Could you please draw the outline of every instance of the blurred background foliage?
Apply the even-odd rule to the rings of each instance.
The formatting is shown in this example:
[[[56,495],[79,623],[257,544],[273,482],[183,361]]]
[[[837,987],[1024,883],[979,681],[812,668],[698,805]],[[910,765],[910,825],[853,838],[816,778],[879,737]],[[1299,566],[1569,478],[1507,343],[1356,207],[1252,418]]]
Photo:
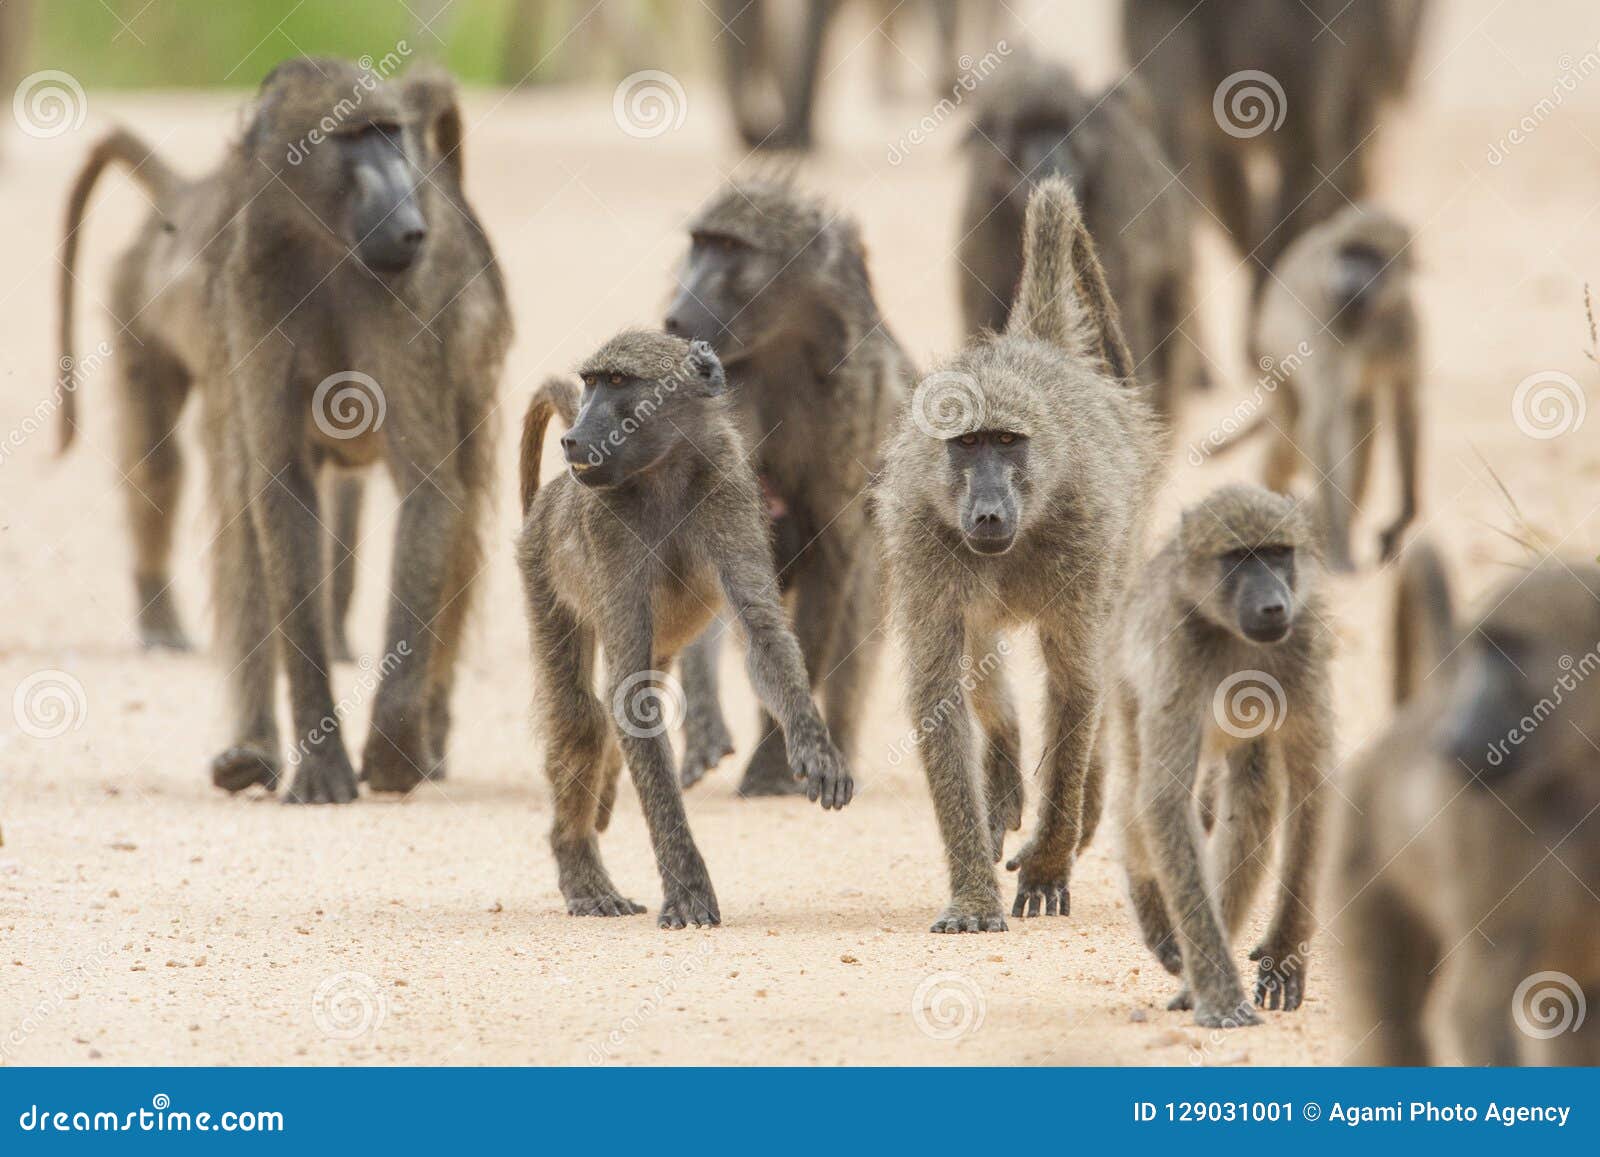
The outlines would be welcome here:
[[[693,49],[710,18],[694,0],[626,0],[597,6],[593,0],[277,0],[0,0],[0,33],[4,54],[25,70],[56,68],[69,72],[87,87],[252,87],[277,61],[296,54],[381,57],[404,38],[417,58],[438,59],[469,84],[507,85],[610,76],[631,66],[644,53],[681,63],[703,55]]]

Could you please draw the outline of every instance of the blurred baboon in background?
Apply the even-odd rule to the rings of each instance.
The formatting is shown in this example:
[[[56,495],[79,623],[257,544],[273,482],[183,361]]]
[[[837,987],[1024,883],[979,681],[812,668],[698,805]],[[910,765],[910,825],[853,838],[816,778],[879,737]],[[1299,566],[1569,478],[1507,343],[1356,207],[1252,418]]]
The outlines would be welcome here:
[[[964,321],[968,337],[1005,328],[1021,276],[1024,218],[1029,195],[1037,182],[1054,175],[1071,183],[1097,247],[1139,376],[1169,428],[1178,398],[1208,381],[1194,296],[1190,211],[1186,195],[1162,155],[1159,141],[1143,119],[1132,81],[1092,96],[1082,90],[1068,67],[1020,53],[983,84],[967,145],[968,181],[957,254]]]
[[[1550,559],[1505,583],[1488,598],[1489,614],[1471,625],[1452,623],[1443,567],[1427,543],[1416,543],[1404,557],[1395,617],[1396,661],[1415,675],[1396,684],[1413,695],[1386,733],[1369,745],[1345,780],[1330,899],[1346,991],[1346,1027],[1362,1064],[1413,1065],[1439,1063],[1453,1047],[1469,1065],[1600,1065],[1600,761],[1600,568],[1585,561]],[[1454,1040],[1442,1042],[1431,1030],[1437,987]]]
[[[754,149],[809,149],[813,142],[813,117],[821,58],[827,27],[841,0],[802,0],[801,27],[792,39],[775,29],[773,6],[762,0],[719,0],[715,13],[719,26],[713,32],[721,50],[727,96],[738,134],[746,147]],[[787,53],[777,50],[784,44],[792,45]]]
[[[1284,249],[1307,227],[1326,218],[1345,201],[1361,199],[1371,191],[1370,159],[1384,102],[1405,94],[1424,28],[1426,0],[1245,0],[1197,5],[1190,0],[1123,0],[1123,36],[1133,73],[1150,88],[1169,155],[1182,170],[1184,183],[1207,201],[1241,254],[1255,263],[1253,273],[1258,290]]]

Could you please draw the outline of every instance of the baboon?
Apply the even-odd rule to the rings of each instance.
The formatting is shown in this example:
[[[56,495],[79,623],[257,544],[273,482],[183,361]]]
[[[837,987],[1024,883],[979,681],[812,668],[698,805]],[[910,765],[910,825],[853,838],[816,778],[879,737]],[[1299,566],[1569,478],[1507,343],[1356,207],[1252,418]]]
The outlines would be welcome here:
[[[362,773],[373,790],[403,791],[436,774],[444,759],[454,667],[473,581],[482,564],[479,526],[492,486],[492,405],[512,327],[498,266],[461,187],[461,121],[451,82],[430,72],[393,82],[348,62],[318,58],[282,63],[263,80],[247,127],[216,173],[195,181],[181,179],[137,137],[117,131],[99,144],[73,193],[66,284],[81,210],[95,176],[112,160],[129,166],[156,206],[119,268],[113,298],[123,329],[116,343],[142,577],[163,583],[177,473],[171,430],[191,383],[198,388],[218,533],[211,547],[220,650],[232,700],[234,743],[213,760],[212,781],[230,791],[278,784],[281,757],[273,691],[280,662],[288,676],[294,734],[289,802],[346,802],[358,793],[329,684],[328,571],[318,481],[384,462],[401,498],[383,662]],[[158,635],[177,626],[168,606],[152,591],[147,626]]]
[[[892,615],[907,655],[911,713],[947,856],[953,898],[933,926],[935,932],[1002,931],[1007,927],[992,863],[1001,858],[1005,831],[1021,827],[1023,797],[1018,716],[996,655],[1002,631],[1031,623],[1037,631],[1047,675],[1042,797],[1035,833],[1007,866],[1019,873],[1012,916],[1070,913],[1069,872],[1100,811],[1096,741],[1106,653],[1160,475],[1159,425],[1139,387],[1099,260],[1069,184],[1054,176],[1038,184],[1027,209],[1021,292],[1003,333],[982,335],[922,383],[898,421],[873,498],[890,577]],[[981,727],[982,747],[974,740],[973,713]]]
[[[1090,97],[1065,65],[1021,55],[984,82],[967,145],[968,179],[957,254],[964,322],[968,336],[1004,329],[1020,279],[1025,208],[1034,183],[1051,175],[1071,183],[1097,247],[1140,379],[1147,382],[1159,414],[1170,422],[1178,398],[1187,390],[1203,388],[1208,379],[1196,310],[1189,207],[1153,132],[1142,122],[1127,82]]]
[[[1236,435],[1218,445],[1218,454],[1257,432],[1270,433],[1262,477],[1267,488],[1284,493],[1301,472],[1312,475],[1315,506],[1329,564],[1338,571],[1354,570],[1350,529],[1366,493],[1381,406],[1391,415],[1401,495],[1400,511],[1379,536],[1379,555],[1385,563],[1395,556],[1418,509],[1420,338],[1412,285],[1411,233],[1399,220],[1373,206],[1349,206],[1302,236],[1285,252],[1259,304],[1252,340],[1252,356],[1276,361],[1283,379],[1270,404]]]
[[[1548,559],[1500,586],[1477,622],[1453,623],[1443,569],[1426,542],[1417,542],[1403,555],[1395,621],[1396,658],[1419,675],[1393,724],[1354,761],[1341,810],[1331,882],[1351,1038],[1359,1042],[1354,1063],[1385,1065],[1438,1064],[1451,1050],[1434,1013],[1441,1008],[1456,1051],[1467,1064],[1600,1064],[1600,907],[1600,757],[1593,743],[1600,732],[1600,567],[1579,560]]]
[[[893,416],[907,395],[915,372],[877,310],[858,226],[779,176],[733,181],[715,193],[688,225],[691,241],[664,324],[669,333],[707,341],[717,350],[732,383],[732,405],[749,447],[772,525],[777,574],[790,602],[808,672],[822,694],[827,722],[840,749],[853,756],[859,714],[880,644],[879,564],[867,506],[867,489]],[[715,693],[716,628],[683,656],[688,696],[684,785],[695,783],[732,748]],[[763,712],[756,746],[740,784],[743,796],[794,792],[780,730]]]
[[[645,910],[619,893],[600,860],[597,835],[609,825],[621,760],[625,758],[640,799],[666,894],[658,923],[664,928],[720,924],[720,910],[704,863],[690,833],[665,733],[673,693],[666,670],[681,647],[697,636],[724,600],[748,637],[748,671],[759,698],[782,721],[792,773],[824,809],[845,807],[854,792],[850,773],[811,700],[802,654],[779,600],[760,488],[740,436],[726,412],[726,376],[710,345],[656,333],[628,330],[605,343],[579,367],[583,390],[560,378],[545,384],[531,401],[523,427],[520,470],[524,523],[518,544],[538,687],[536,705],[556,807],[551,837],[563,897],[573,915],[618,916]],[[553,413],[571,426],[560,441],[569,471],[541,489],[539,479],[544,431]],[[605,651],[606,680],[603,700],[593,690],[595,644]]]
[[[726,94],[740,140],[749,149],[809,149],[813,143],[813,118],[819,71],[826,30],[841,0],[804,0],[801,10],[802,23],[792,51],[781,57],[774,49],[774,42],[782,40],[769,25],[771,10],[764,0],[720,0],[714,15],[718,26],[714,33],[721,46]]]
[[[1423,0],[1311,0],[1290,4],[1261,0],[1197,6],[1189,0],[1123,0],[1123,38],[1132,73],[1149,88],[1167,151],[1186,185],[1210,207],[1251,269],[1259,291],[1286,245],[1347,201],[1370,195],[1370,159],[1384,101],[1404,94],[1425,21]]]
[[[1271,858],[1273,839],[1281,843],[1273,918],[1251,959],[1259,962],[1253,1000],[1263,1007],[1295,1011],[1304,995],[1321,808],[1317,788],[1331,766],[1330,636],[1323,619],[1319,561],[1308,521],[1290,499],[1252,486],[1228,486],[1184,511],[1179,528],[1143,570],[1130,596],[1117,660],[1116,699],[1127,782],[1115,795],[1131,899],[1145,942],[1163,966],[1186,983],[1168,1008],[1193,1009],[1197,1023],[1211,1028],[1258,1024],[1243,989],[1231,947]]]

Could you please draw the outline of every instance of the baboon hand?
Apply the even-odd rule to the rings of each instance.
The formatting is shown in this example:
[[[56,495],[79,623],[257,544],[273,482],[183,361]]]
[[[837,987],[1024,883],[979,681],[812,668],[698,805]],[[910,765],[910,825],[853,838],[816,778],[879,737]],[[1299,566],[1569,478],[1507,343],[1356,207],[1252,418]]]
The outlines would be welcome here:
[[[962,933],[1001,932],[1009,930],[997,895],[992,901],[984,903],[967,903],[955,900],[945,909],[931,927],[930,931],[943,934]]]
[[[1030,841],[1006,866],[1008,870],[1018,872],[1018,887],[1011,914],[1015,917],[1029,917],[1043,915],[1070,915],[1070,897],[1069,880],[1072,863],[1072,853],[1056,853],[1043,848],[1035,841]]]
[[[709,878],[702,875],[699,879],[686,882],[673,881],[668,887],[658,919],[658,926],[663,929],[680,930],[691,924],[697,927],[711,927],[720,925],[720,909]]]
[[[1303,956],[1297,951],[1274,952],[1268,945],[1261,945],[1250,954],[1250,959],[1258,962],[1258,973],[1255,986],[1255,1002],[1258,1007],[1272,1010],[1293,1011],[1300,1007],[1304,994],[1306,966]]]
[[[283,801],[289,804],[312,804],[347,803],[356,800],[358,792],[356,776],[342,742],[336,737],[319,749],[308,753],[299,760],[289,789]]]
[[[1226,1029],[1259,1025],[1261,1021],[1241,992],[1236,992],[1223,996],[1214,995],[1197,997],[1194,1001],[1194,1017],[1196,1024],[1205,1027]]]
[[[684,719],[685,748],[680,773],[681,786],[686,789],[697,783],[725,757],[733,753],[734,746],[725,721],[719,709],[697,708],[691,705]]]
[[[797,729],[794,735],[786,737],[790,766],[796,781],[805,783],[808,800],[821,803],[825,810],[844,808],[853,798],[853,780],[845,759],[824,730]]]

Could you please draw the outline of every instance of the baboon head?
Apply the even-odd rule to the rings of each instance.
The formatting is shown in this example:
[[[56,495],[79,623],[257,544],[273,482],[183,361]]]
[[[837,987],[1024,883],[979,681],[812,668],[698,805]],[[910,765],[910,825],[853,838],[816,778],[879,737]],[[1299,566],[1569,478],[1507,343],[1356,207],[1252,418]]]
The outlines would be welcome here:
[[[847,319],[873,312],[864,248],[855,223],[794,189],[789,179],[781,177],[729,182],[689,222],[690,247],[677,272],[677,291],[667,311],[664,328],[673,335],[710,342],[725,361],[733,362],[785,336],[801,336],[807,345],[839,351],[838,356],[807,348],[806,353],[828,370],[848,348]]]
[[[1095,120],[1085,118],[1095,106],[1080,89],[1069,67],[1032,57],[1012,60],[983,82],[981,102],[965,141],[975,192],[985,204],[1007,204],[1016,214],[1022,214],[1035,184],[1050,176],[1061,177],[1071,185],[1080,203],[1091,200],[1088,178],[1097,170],[1108,143]]]
[[[1221,488],[1183,512],[1179,533],[1182,596],[1204,619],[1253,644],[1278,643],[1289,635],[1304,604],[1309,576],[1319,564],[1311,546],[1313,538],[1308,521],[1291,499],[1256,486],[1236,485]]]
[[[1409,247],[1411,239],[1409,228],[1387,212],[1371,205],[1349,205],[1319,228],[1329,249],[1325,286],[1333,316],[1344,330],[1406,301],[1409,294],[1409,279],[1413,264]]]
[[[1600,796],[1600,724],[1600,567],[1551,560],[1509,583],[1489,599],[1490,611],[1468,634],[1441,673],[1450,685],[1433,740],[1439,755],[1482,787],[1536,786],[1563,775],[1576,784],[1587,783],[1596,803]]]
[[[727,383],[722,365],[708,344],[648,331],[625,331],[606,342],[578,369],[583,385],[579,411],[572,427],[560,441],[573,477],[586,487],[605,488],[619,486],[646,473],[687,446],[704,425],[708,409],[718,405]]]
[[[266,204],[296,219],[294,235],[322,235],[376,274],[394,276],[411,268],[426,248],[430,215],[441,205],[428,181],[459,178],[460,119],[450,82],[437,74],[420,74],[403,82],[388,81],[345,60],[303,58],[279,64],[262,83],[250,125],[239,145],[248,174],[269,176],[262,195]]]

